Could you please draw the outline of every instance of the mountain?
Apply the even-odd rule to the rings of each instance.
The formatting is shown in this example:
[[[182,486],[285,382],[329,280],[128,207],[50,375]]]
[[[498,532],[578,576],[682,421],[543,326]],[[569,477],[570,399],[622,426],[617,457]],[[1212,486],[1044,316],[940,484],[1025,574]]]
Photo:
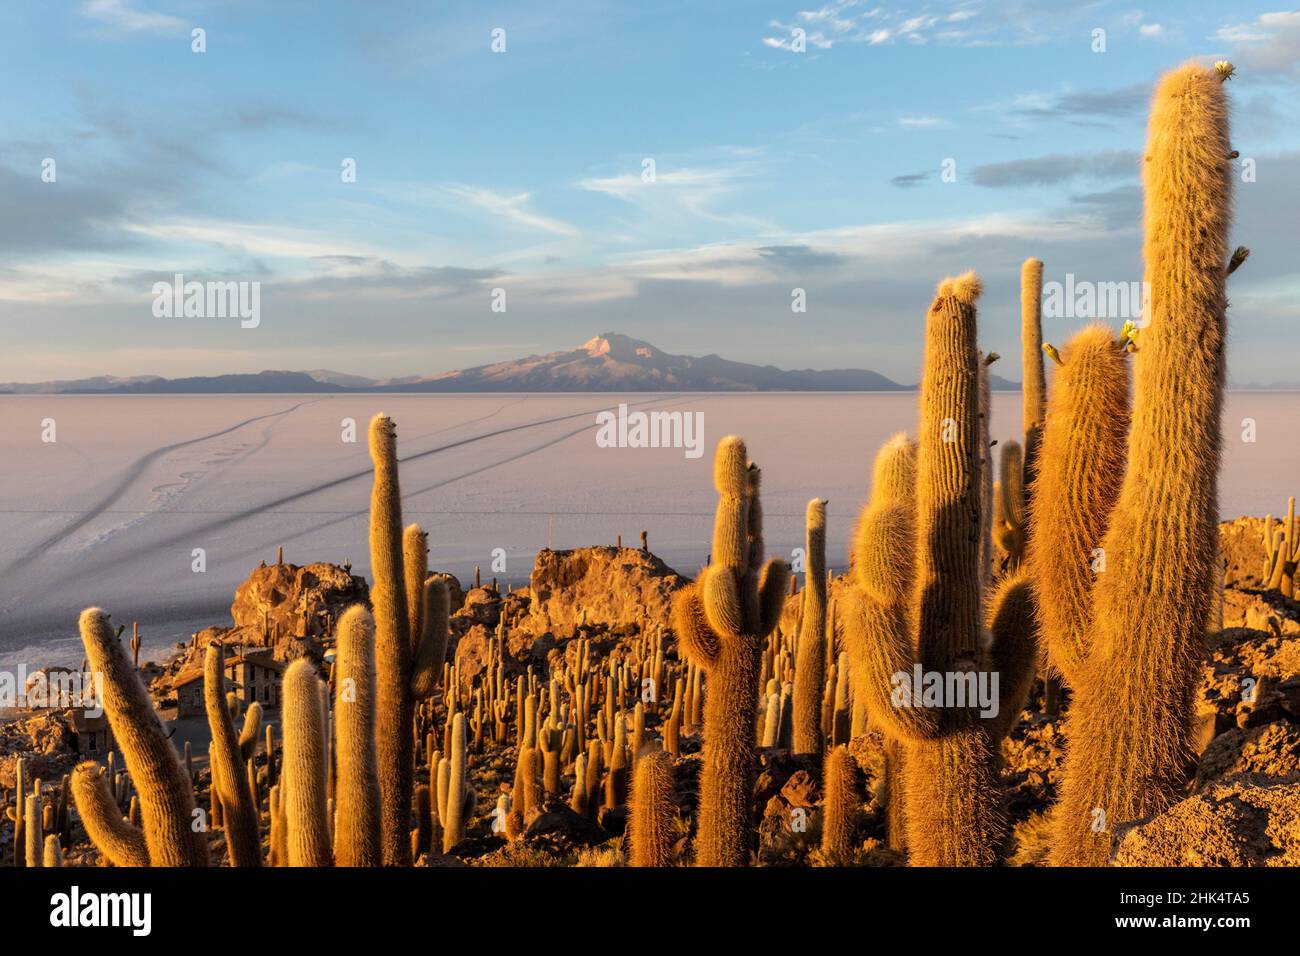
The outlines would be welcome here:
[[[872,371],[860,369],[788,370],[733,361],[711,354],[699,357],[669,354],[646,342],[611,332],[593,338],[577,348],[495,363],[424,377],[373,379],[330,370],[296,371],[270,370],[255,374],[236,374],[169,379],[152,376],[130,378],[98,377],[71,381],[0,384],[0,391],[15,393],[59,392],[72,393],[274,393],[369,392],[422,393],[486,392],[853,391],[893,391],[913,389]],[[1016,390],[1019,385],[991,374],[991,389]]]

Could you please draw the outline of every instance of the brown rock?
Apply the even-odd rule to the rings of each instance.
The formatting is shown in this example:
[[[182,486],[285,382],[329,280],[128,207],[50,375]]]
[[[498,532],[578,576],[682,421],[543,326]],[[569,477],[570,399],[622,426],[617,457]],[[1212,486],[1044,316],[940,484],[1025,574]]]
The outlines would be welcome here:
[[[790,806],[797,807],[811,808],[817,806],[821,800],[821,793],[818,783],[807,770],[798,770],[789,777],[781,789],[780,795]]]
[[[538,553],[530,580],[529,628],[535,635],[549,631],[568,636],[582,623],[612,627],[638,626],[646,619],[655,624],[668,625],[672,594],[688,583],[653,554],[632,548],[591,547],[567,551],[542,550]]]
[[[336,565],[316,562],[302,567],[286,564],[259,566],[237,589],[230,613],[237,627],[247,628],[256,635],[258,644],[264,645],[269,642],[262,636],[264,627],[282,637],[323,637],[331,623],[348,607],[356,603],[368,604],[368,588],[364,579]]]
[[[1300,866],[1300,779],[1260,787],[1258,778],[1242,776],[1181,801],[1150,821],[1121,828],[1114,864],[1124,866]]]

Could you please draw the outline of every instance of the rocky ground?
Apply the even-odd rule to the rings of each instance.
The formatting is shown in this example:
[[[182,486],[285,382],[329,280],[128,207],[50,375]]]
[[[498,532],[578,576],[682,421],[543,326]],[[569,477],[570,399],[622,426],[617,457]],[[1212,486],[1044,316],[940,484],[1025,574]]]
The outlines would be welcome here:
[[[1262,522],[1244,517],[1221,526],[1227,572],[1222,631],[1208,636],[1196,721],[1200,753],[1182,800],[1154,819],[1126,824],[1118,835],[1115,863],[1122,865],[1300,865],[1300,605],[1259,586]],[[491,586],[464,588],[452,578],[451,656],[467,686],[487,667],[490,641],[504,617],[506,675],[547,672],[551,661],[576,649],[575,637],[586,637],[597,662],[646,631],[667,627],[672,594],[687,582],[652,554],[633,548],[599,547],[539,554],[529,587],[503,594]],[[276,564],[256,568],[234,597],[231,625],[206,628],[168,662],[142,667],[160,707],[173,702],[170,678],[201,661],[202,648],[213,639],[273,648],[276,659],[320,658],[332,643],[332,623],[348,604],[368,599],[364,580],[332,564]],[[422,865],[608,865],[620,863],[626,807],[587,818],[571,811],[563,799],[550,799],[529,817],[523,840],[509,841],[491,825],[497,797],[511,788],[515,748],[487,743],[469,759],[476,800],[466,839],[450,854],[421,856]],[[1044,714],[1041,683],[1002,747],[1005,805],[1009,826],[1005,854],[1012,865],[1039,865],[1047,851],[1047,813],[1055,799],[1063,756],[1062,718]],[[759,863],[779,866],[817,864],[821,802],[819,765],[781,750],[762,751],[753,804],[760,833]],[[0,789],[14,787],[14,758],[24,756],[29,777],[55,783],[75,764],[66,716],[48,711],[0,727]],[[895,866],[905,861],[885,845],[884,808],[878,795],[884,752],[876,734],[864,733],[849,746],[861,773],[860,847],[852,863]],[[682,822],[693,818],[701,745],[697,728],[687,726],[676,765],[677,796]],[[74,822],[69,862],[96,860]],[[12,827],[0,826],[0,860],[12,860]],[[654,732],[662,715],[649,712],[646,726]],[[792,624],[795,601],[789,602],[787,625]],[[681,847],[690,834],[681,823]]]

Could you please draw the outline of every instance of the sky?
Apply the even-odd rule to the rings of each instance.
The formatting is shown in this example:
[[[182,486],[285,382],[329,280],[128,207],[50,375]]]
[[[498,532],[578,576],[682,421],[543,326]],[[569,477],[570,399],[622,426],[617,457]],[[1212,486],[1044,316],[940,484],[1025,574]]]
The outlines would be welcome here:
[[[923,318],[937,280],[974,266],[982,274],[981,344],[1005,355],[1018,355],[1018,274],[1026,256],[1045,260],[1045,282],[1108,283],[1141,280],[1139,168],[1150,88],[1161,72],[1191,58],[1232,60],[1233,141],[1241,155],[1233,240],[1253,253],[1230,281],[1230,378],[1236,384],[1298,381],[1294,331],[1300,298],[1300,14],[1273,1],[1144,3],[953,0],[929,3],[671,0],[507,2],[258,2],[254,0],[52,0],[0,6],[0,381],[38,381],[98,375],[187,375],[325,368],[374,377],[422,375],[576,346],[599,332],[621,332],[672,351],[796,368],[871,368],[905,383],[917,380]],[[155,282],[257,282],[260,320],[155,315]],[[1062,342],[1086,317],[1046,316],[1045,338]]]

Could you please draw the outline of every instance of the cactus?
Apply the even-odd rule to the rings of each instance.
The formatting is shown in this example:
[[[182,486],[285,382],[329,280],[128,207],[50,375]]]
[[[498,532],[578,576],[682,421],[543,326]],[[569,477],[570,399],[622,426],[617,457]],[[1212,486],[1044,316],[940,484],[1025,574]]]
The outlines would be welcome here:
[[[820,755],[823,745],[820,715],[820,705],[826,670],[826,620],[827,598],[826,559],[826,500],[815,498],[808,503],[806,510],[806,583],[803,593],[803,605],[796,657],[796,667],[793,694],[793,751],[799,755]]]
[[[1077,333],[1060,353],[1062,361],[1055,374],[1045,419],[1035,490],[1032,499],[1027,561],[1039,592],[1037,614],[1049,662],[1071,687],[1076,684],[1085,654],[1085,636],[1091,621],[1091,593],[1103,565],[1098,551],[1123,478],[1126,439],[1129,423],[1129,360],[1111,330],[1095,324]]]
[[[1300,535],[1295,513],[1295,497],[1289,497],[1288,502],[1287,518],[1280,528],[1275,528],[1272,516],[1266,517],[1264,534],[1265,560],[1261,582],[1264,587],[1276,590],[1288,598],[1295,598],[1295,579],[1297,565],[1300,561]]]
[[[1153,99],[1143,174],[1145,197],[1144,259],[1151,303],[1134,352],[1135,396],[1127,451],[1128,467],[1102,543],[1108,569],[1094,582],[1092,623],[1086,634],[1083,660],[1065,727],[1068,746],[1060,801],[1054,814],[1053,864],[1094,865],[1108,863],[1114,825],[1159,813],[1176,798],[1192,755],[1190,733],[1202,645],[1217,565],[1218,476],[1225,369],[1226,305],[1225,288],[1232,173],[1224,74],[1191,62],[1162,77]]]
[[[163,728],[147,693],[111,625],[107,614],[96,607],[82,612],[79,624],[90,670],[103,676],[103,705],[116,741],[141,799],[141,811],[148,866],[207,866],[209,861],[206,835],[191,828],[195,809],[193,789]],[[80,801],[76,805],[83,818],[97,807],[83,810]]]
[[[320,682],[314,668],[308,660],[301,658],[292,662],[285,672],[282,684],[283,705],[281,799],[286,830],[287,864],[294,867],[330,866],[333,862],[327,816],[324,729],[325,718],[321,705]],[[411,850],[406,836],[406,853]]]
[[[852,859],[854,848],[855,819],[860,802],[858,795],[856,766],[845,745],[837,745],[827,750],[823,765],[823,805],[821,851],[823,859],[830,864],[844,864]]]
[[[1010,571],[1019,567],[1023,558],[1026,540],[1026,508],[1024,478],[1024,461],[1021,447],[1018,442],[1008,441],[1001,447],[1000,462],[1000,480],[994,485],[992,527],[993,538],[1003,555],[1002,572]]]
[[[714,482],[719,495],[711,553],[713,563],[703,569],[695,583],[679,591],[673,601],[673,624],[680,646],[689,659],[708,674],[709,690],[704,699],[704,751],[696,845],[696,863],[705,866],[739,866],[748,863],[752,838],[750,807],[755,772],[754,730],[763,641],[775,626],[782,610],[789,573],[788,565],[774,558],[759,570],[763,552],[759,470],[748,458],[744,440],[730,435],[719,442],[714,465]]]
[[[665,867],[671,865],[674,845],[674,821],[676,813],[672,759],[662,750],[645,754],[636,761],[631,801],[631,814],[628,822],[630,847],[629,864],[634,867]]]
[[[911,675],[918,664],[926,673],[985,672],[1007,661],[1025,669],[1026,634],[995,635],[1006,647],[983,640],[980,494],[979,356],[975,341],[979,279],[972,273],[942,282],[928,316],[921,398],[920,440],[916,454],[914,507],[902,482],[877,480],[854,537],[854,590],[859,599],[846,609],[846,639],[855,658],[868,713],[889,738],[904,743],[903,776],[907,847],[917,865],[990,865],[1002,830],[995,767],[996,725],[979,719],[973,706],[895,706],[891,694],[897,674]],[[876,476],[907,475],[910,456],[906,440],[895,438],[883,448],[876,462]],[[1025,673],[1001,673],[999,681],[1020,689],[1027,684]],[[1013,595],[1020,603],[1029,589],[1022,582]],[[891,778],[889,788],[892,801],[901,781]],[[1004,618],[1024,624],[1024,614]]]
[[[111,792],[108,778],[95,761],[85,761],[74,769],[71,779],[74,803],[87,833],[95,847],[112,865],[122,867],[150,867],[150,858],[143,832],[126,822]]]
[[[418,651],[424,632],[424,620],[425,606],[424,583],[428,575],[428,537],[419,524],[411,524],[404,529],[402,541],[403,555],[403,581],[406,594],[407,620],[410,633],[410,652],[413,660]]]
[[[422,635],[412,668],[411,691],[418,700],[432,696],[440,680],[445,659],[449,632],[449,612],[450,596],[446,576],[436,575],[428,578],[423,585]]]
[[[63,857],[62,848],[59,836],[54,834],[50,834],[45,837],[42,863],[43,867],[63,867]]]
[[[214,640],[206,647],[204,674],[204,700],[211,736],[209,755],[212,772],[212,788],[221,803],[231,866],[261,866],[260,840],[257,811],[248,786],[240,746],[226,702],[224,645]],[[251,740],[256,743],[256,727]]]
[[[26,867],[40,867],[42,863],[43,817],[43,806],[38,786],[33,793],[26,795],[24,805],[25,857]]]
[[[454,715],[451,738],[450,774],[447,789],[446,813],[441,818],[443,825],[443,852],[447,853],[464,839],[467,812],[466,808],[467,790],[467,756],[465,719],[463,712]]]
[[[239,755],[242,762],[246,763],[255,758],[263,717],[263,710],[260,703],[253,701],[245,712],[243,725],[238,740]],[[271,752],[268,748],[268,759]]]
[[[1021,278],[1022,405],[1023,410],[1024,452],[1023,486],[1032,489],[1037,475],[1037,466],[1046,413],[1047,392],[1042,349],[1041,310],[1043,262],[1035,258],[1028,258],[1022,265]]]
[[[370,518],[370,545],[373,585],[370,592],[376,630],[376,721],[377,761],[381,798],[381,846],[384,866],[410,865],[409,825],[412,808],[414,767],[413,752],[413,699],[408,688],[411,675],[410,632],[403,575],[402,524],[394,423],[382,413],[375,416],[369,425],[369,442],[374,471]]]
[[[382,861],[379,840],[379,814],[380,796],[376,766],[374,701],[375,693],[374,656],[374,625],[370,613],[362,605],[353,605],[341,615],[337,624],[336,692],[334,708],[337,766],[337,807],[333,851],[337,866],[378,866]]]

